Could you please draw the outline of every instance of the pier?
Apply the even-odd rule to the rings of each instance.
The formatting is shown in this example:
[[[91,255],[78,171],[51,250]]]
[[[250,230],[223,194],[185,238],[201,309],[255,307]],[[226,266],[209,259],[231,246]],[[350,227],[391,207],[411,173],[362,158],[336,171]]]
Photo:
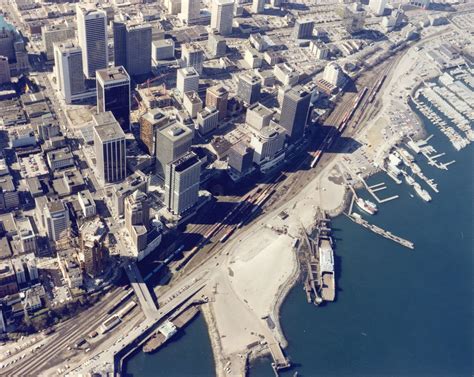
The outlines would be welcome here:
[[[403,160],[404,164],[409,167],[412,171],[414,175],[415,175],[424,181],[434,192],[439,193],[439,190],[437,189],[437,185],[434,181],[434,180],[429,178],[424,175],[422,171],[415,168],[413,163],[409,161]],[[403,172],[403,174],[407,175],[409,173]]]
[[[402,238],[393,234],[389,231],[383,229],[373,224],[371,224],[361,217],[351,214],[344,213],[350,220],[377,234],[395,242],[405,247],[410,249],[414,249],[414,244],[410,241]]]
[[[380,183],[375,185],[369,186],[363,178],[362,176],[358,175],[357,176],[367,190],[376,201],[380,204],[399,198],[398,194],[384,199],[380,199],[375,193],[374,188],[378,191],[381,189],[377,190],[377,188],[381,185],[385,185],[384,183]],[[384,186],[385,190],[386,186]]]
[[[273,341],[267,344],[270,351],[272,357],[274,361],[272,364],[272,367],[274,371],[276,376],[278,376],[278,371],[286,369],[290,367],[291,365],[287,358],[286,358],[280,345],[276,340]]]
[[[306,258],[305,257],[307,271],[307,275],[304,286],[305,288],[308,303],[312,302],[317,305],[323,301],[319,294],[317,286],[318,266],[317,253],[315,252],[313,243],[303,225],[301,225],[302,227],[303,236],[305,240],[307,245]],[[312,296],[315,297],[313,302]]]

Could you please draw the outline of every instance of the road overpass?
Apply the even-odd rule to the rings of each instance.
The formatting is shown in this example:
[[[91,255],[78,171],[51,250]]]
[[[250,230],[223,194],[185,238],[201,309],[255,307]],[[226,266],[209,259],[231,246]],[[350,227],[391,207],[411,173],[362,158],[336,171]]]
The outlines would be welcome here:
[[[144,281],[138,268],[136,263],[130,263],[124,267],[125,270],[136,295],[138,298],[142,309],[147,319],[151,319],[157,316],[158,310],[155,302],[152,296],[148,287]]]

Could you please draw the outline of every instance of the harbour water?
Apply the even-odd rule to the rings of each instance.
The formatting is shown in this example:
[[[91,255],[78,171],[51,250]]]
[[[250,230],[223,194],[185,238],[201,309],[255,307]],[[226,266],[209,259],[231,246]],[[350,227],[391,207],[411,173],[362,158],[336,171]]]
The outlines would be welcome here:
[[[337,301],[319,308],[307,303],[301,285],[295,286],[282,307],[281,316],[282,327],[289,342],[287,350],[294,367],[281,375],[287,377],[297,372],[302,376],[472,376],[474,372],[472,363],[473,347],[473,246],[474,150],[472,145],[457,153],[440,131],[431,126],[427,131],[436,135],[430,142],[438,151],[447,153],[446,158],[457,160],[447,172],[428,166],[420,154],[417,159],[425,174],[438,183],[439,195],[432,192],[432,203],[425,203],[406,184],[397,185],[385,175],[376,175],[368,180],[370,185],[383,181],[390,187],[381,196],[398,194],[400,198],[382,205],[378,214],[366,219],[416,243],[413,251],[371,233],[341,215],[332,222],[336,240]],[[213,375],[212,359],[209,342],[202,318],[188,327],[186,336],[150,357],[139,353],[129,362],[127,371],[137,376],[155,375],[188,376]],[[250,369],[250,377],[274,376],[268,358],[256,362]],[[197,354],[191,361],[183,358],[191,353]]]
[[[203,377],[212,376],[215,371],[212,351],[205,321],[202,315],[198,315],[193,321],[177,334],[156,353],[148,354],[143,352],[139,352],[129,359],[126,365],[127,376],[146,377],[182,377],[186,376],[193,377]]]

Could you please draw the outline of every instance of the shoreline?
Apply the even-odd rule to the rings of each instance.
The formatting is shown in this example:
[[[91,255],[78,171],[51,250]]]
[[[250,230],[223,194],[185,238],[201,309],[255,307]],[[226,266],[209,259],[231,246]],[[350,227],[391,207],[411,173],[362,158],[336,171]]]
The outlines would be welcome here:
[[[246,276],[233,277],[233,257],[244,254],[248,257],[237,261],[238,274],[265,273],[265,269],[260,265],[257,270],[249,270],[248,265],[257,263],[252,259],[261,254],[266,254],[265,248],[248,251],[243,245],[248,242],[248,238],[254,237],[255,242],[265,246],[264,233],[268,234],[267,229],[271,230],[274,238],[276,233],[299,239],[301,226],[311,229],[315,227],[314,214],[317,208],[324,210],[331,219],[341,215],[350,205],[352,193],[341,178],[346,172],[359,175],[365,179],[383,171],[380,167],[390,150],[409,136],[416,140],[427,138],[428,132],[424,122],[406,100],[401,100],[407,80],[411,80],[413,75],[407,68],[412,68],[413,55],[410,48],[397,62],[397,66],[402,64],[404,71],[399,75],[389,74],[386,85],[380,92],[373,111],[369,119],[365,119],[352,136],[359,143],[360,149],[346,150],[348,154],[336,155],[295,197],[271,210],[244,233],[240,239],[231,241],[228,251],[229,258],[216,273],[214,291],[221,296],[204,305],[202,310],[208,331],[214,358],[216,376],[245,375],[249,364],[258,359],[268,357],[270,351],[266,340],[276,340],[284,350],[289,344],[281,324],[281,308],[291,290],[298,284],[302,271],[296,249],[291,250],[296,259],[284,281],[275,290],[275,286],[260,293],[262,302],[272,296],[271,305],[266,313],[273,320],[275,327],[271,329],[262,320],[262,304],[255,301],[255,292],[242,290],[242,278],[245,284]],[[235,345],[229,348],[229,338],[234,339],[229,327],[229,321],[235,324]],[[364,189],[362,182],[355,180],[353,184],[354,189]],[[288,246],[280,242],[275,253],[280,252]],[[287,212],[288,219],[284,221],[277,216],[282,212]],[[243,318],[234,319],[241,313],[245,314]],[[222,304],[227,304],[228,308],[224,310]],[[404,122],[400,121],[400,113]],[[273,244],[273,240],[266,243]]]

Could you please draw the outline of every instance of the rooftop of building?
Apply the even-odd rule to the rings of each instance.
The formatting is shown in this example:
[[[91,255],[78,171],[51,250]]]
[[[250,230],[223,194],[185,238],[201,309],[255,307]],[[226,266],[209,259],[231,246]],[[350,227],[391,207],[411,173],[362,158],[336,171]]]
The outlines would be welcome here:
[[[151,43],[156,47],[154,48],[158,47],[173,46],[175,45],[174,40],[170,38],[168,38],[164,39],[155,40]]]
[[[241,141],[233,145],[231,149],[238,154],[242,156],[250,152],[251,150],[250,146],[245,142],[243,141]]]
[[[25,216],[21,217],[16,217],[15,219],[15,223],[18,234],[21,238],[27,238],[31,236],[34,236],[34,232],[32,223],[30,218]]]
[[[97,79],[105,83],[111,82],[115,82],[119,81],[128,82],[130,81],[130,78],[126,70],[123,66],[120,66],[116,67],[111,67],[104,69],[98,70],[96,71],[96,75]]]
[[[0,215],[0,233],[5,232],[10,235],[14,234],[16,232],[16,228],[15,219],[12,213],[7,213]]]
[[[183,53],[187,52],[192,53],[196,53],[203,52],[203,51],[199,44],[191,42],[192,43],[186,43],[182,45],[182,49]]]
[[[73,154],[70,151],[68,146],[48,152],[47,154],[50,161],[58,161],[73,158]]]
[[[0,277],[13,275],[15,274],[11,260],[3,260],[5,261],[0,261]]]
[[[80,197],[85,206],[93,205],[94,204],[94,200],[89,190],[86,190],[78,192],[78,198]]]
[[[54,201],[48,202],[46,205],[50,213],[53,213],[65,211],[65,207],[64,203],[60,200],[56,200]]]
[[[100,217],[96,217],[91,220],[87,221],[83,224],[81,226],[79,230],[82,238],[86,241],[90,241],[95,240],[99,241],[101,238],[105,236],[106,231],[106,227],[103,221]]]
[[[285,129],[276,123],[272,122],[271,122],[269,126],[263,127],[263,128],[259,130],[258,135],[263,138],[266,139],[270,139],[275,138],[279,135],[285,133]]]
[[[194,67],[185,67],[178,70],[183,76],[187,77],[200,76]]]
[[[130,175],[123,181],[121,183],[114,186],[114,192],[116,196],[121,196],[122,194],[130,192],[137,189],[137,186],[146,182],[147,178],[146,178],[145,174],[140,171],[137,171]]]
[[[218,97],[223,97],[226,95],[228,95],[228,91],[223,85],[219,84],[218,84],[208,88],[207,91],[208,92]]]
[[[111,112],[105,112],[94,115],[94,120],[97,125],[93,128],[96,134],[102,142],[110,141],[118,139],[125,139],[125,134],[123,130],[120,126]]]
[[[136,19],[135,19],[126,23],[126,27],[128,31],[147,30],[147,29],[151,30],[152,29],[151,25],[147,23],[143,23]]]
[[[143,118],[151,123],[159,122],[163,120],[167,119],[167,115],[160,109],[159,108],[155,108],[147,111],[142,117]]]
[[[54,24],[50,24],[42,26],[42,29],[43,33],[49,31],[58,31],[63,30],[67,28],[71,28],[73,27],[65,23],[52,23]]]
[[[195,91],[187,91],[189,92],[185,92],[184,96],[190,101],[194,104],[197,104],[202,102],[197,92]]]
[[[195,164],[200,162],[200,161],[197,155],[193,152],[188,152],[183,155],[177,159],[171,162],[170,164],[173,165],[176,172],[182,172],[195,165]]]
[[[304,86],[298,85],[297,85],[286,92],[285,95],[293,99],[297,99],[304,98],[310,95],[311,94]]]
[[[1,191],[6,192],[10,192],[15,191],[15,186],[13,182],[13,179],[11,175],[5,175],[0,177],[0,193]]]
[[[260,82],[260,78],[252,71],[248,72],[245,72],[238,77],[242,80],[246,81],[246,82],[251,84],[255,84]]]
[[[41,153],[36,153],[19,159],[22,177],[25,178],[36,177],[46,175],[49,173],[46,163]]]
[[[72,40],[68,40],[66,41],[53,43],[53,47],[54,46],[63,52],[72,51],[77,51],[81,50],[81,48],[78,43],[78,42]]]
[[[192,135],[192,130],[189,129],[189,128],[182,124],[178,122],[173,122],[159,130],[160,133],[165,136],[169,139],[173,141],[177,140],[189,135]]]
[[[106,16],[106,12],[102,9],[98,9],[96,4],[88,3],[76,3],[76,11],[77,13],[81,12],[85,15],[91,16],[92,15],[97,15],[97,14]]]
[[[0,237],[0,260],[9,258],[12,256],[12,252],[9,241],[7,237]]]
[[[217,108],[210,106],[212,107],[206,107],[201,110],[198,114],[203,118],[205,118],[218,112]]]
[[[273,111],[262,104],[258,102],[249,107],[247,111],[250,111],[262,117],[265,117],[273,115],[274,111]]]

